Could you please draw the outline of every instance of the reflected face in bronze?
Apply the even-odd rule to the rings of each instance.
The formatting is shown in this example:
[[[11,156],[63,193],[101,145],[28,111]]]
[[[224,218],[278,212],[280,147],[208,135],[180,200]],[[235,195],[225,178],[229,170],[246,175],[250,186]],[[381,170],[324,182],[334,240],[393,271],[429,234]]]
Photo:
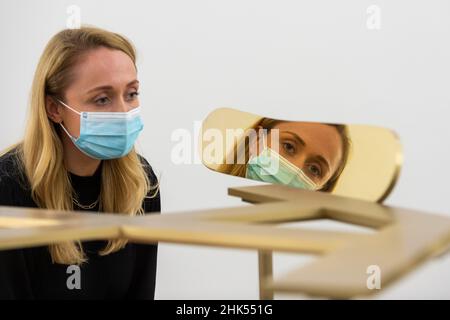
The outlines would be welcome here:
[[[272,129],[279,129],[279,154],[304,171],[304,173],[314,181],[317,185],[322,186],[330,179],[339,167],[343,154],[343,144],[341,136],[335,127],[328,125],[319,123],[297,122],[283,122],[275,125]],[[267,143],[271,148],[271,135],[269,129]]]

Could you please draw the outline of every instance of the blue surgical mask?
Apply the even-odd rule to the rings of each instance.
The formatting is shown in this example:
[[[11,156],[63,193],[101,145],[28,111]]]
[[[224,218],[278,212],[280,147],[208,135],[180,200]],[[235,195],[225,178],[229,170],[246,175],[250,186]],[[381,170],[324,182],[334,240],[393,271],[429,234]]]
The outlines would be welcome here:
[[[301,168],[299,168],[293,164],[274,150],[268,147],[265,142],[264,135],[263,137],[264,147],[259,155],[251,157],[247,164],[246,171],[246,178],[270,183],[281,184],[309,190],[318,190],[319,186],[306,175]]]
[[[80,115],[80,134],[78,138],[72,136],[62,124],[60,124],[63,129],[80,151],[93,158],[103,160],[120,158],[126,155],[131,151],[140,132],[143,128],[143,124],[140,115],[140,108],[138,107],[128,112],[78,112],[63,102],[59,100],[58,101],[72,111]]]

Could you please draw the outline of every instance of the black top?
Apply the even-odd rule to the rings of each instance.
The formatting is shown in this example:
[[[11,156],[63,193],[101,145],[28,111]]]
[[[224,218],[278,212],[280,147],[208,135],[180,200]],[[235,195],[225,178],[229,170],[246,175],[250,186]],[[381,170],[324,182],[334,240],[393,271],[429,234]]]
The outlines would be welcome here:
[[[76,273],[66,265],[52,263],[50,254],[47,246],[0,251],[0,299],[154,299],[157,261],[157,244],[149,245],[129,243],[123,249],[105,256],[99,256],[98,251],[104,248],[108,241],[87,241],[82,243],[88,262],[80,266],[81,289],[73,288],[74,278],[68,279]],[[11,151],[0,158],[0,206],[38,207],[32,199],[29,185],[23,177],[23,172],[17,164],[15,155]],[[70,173],[70,177],[74,191],[78,196],[78,200],[82,205],[91,204],[98,198],[100,192],[101,178],[101,164],[94,175],[89,177],[83,177]],[[144,200],[143,205],[145,213],[153,212],[160,213],[160,195],[159,190],[157,196]],[[151,167],[145,159],[141,157],[149,176],[150,181],[154,184],[157,179]],[[79,210],[87,212],[98,211],[98,206],[88,211],[75,206],[75,210]],[[68,280],[71,285],[69,289],[67,284]],[[149,196],[156,191],[151,190]]]

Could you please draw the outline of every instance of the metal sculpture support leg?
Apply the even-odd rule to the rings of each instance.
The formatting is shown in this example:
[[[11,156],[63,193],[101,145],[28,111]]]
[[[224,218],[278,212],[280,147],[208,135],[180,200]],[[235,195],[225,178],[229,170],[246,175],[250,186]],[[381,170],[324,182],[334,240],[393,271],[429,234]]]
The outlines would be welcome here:
[[[266,287],[266,279],[273,279],[273,270],[272,251],[260,250],[258,252],[259,280],[259,292],[260,300],[274,300],[274,291]]]

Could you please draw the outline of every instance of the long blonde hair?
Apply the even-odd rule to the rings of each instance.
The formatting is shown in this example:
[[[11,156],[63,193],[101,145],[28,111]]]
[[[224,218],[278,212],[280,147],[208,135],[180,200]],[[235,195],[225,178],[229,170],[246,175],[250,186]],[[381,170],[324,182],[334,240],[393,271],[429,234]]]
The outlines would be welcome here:
[[[4,153],[15,149],[18,162],[22,167],[31,188],[31,196],[39,208],[62,210],[73,210],[73,191],[69,174],[64,165],[63,158],[63,146],[60,136],[59,128],[47,116],[45,104],[47,95],[62,97],[66,88],[70,85],[73,68],[80,56],[90,50],[102,47],[120,50],[128,55],[136,66],[136,53],[132,44],[125,38],[118,34],[94,27],[84,26],[78,29],[70,29],[62,30],[51,38],[40,58],[33,80],[29,105],[29,117],[23,141],[6,149]],[[111,160],[103,160],[100,197],[100,211],[131,215],[143,214],[142,204],[150,190],[157,189],[150,198],[156,196],[159,188],[159,181],[154,186],[149,179],[147,170],[133,147],[131,152],[123,158]],[[79,241],[48,245],[53,263],[68,264],[80,264],[87,261],[86,256]],[[126,239],[108,240],[107,246],[98,253],[101,255],[106,255],[121,249],[128,243]]]

